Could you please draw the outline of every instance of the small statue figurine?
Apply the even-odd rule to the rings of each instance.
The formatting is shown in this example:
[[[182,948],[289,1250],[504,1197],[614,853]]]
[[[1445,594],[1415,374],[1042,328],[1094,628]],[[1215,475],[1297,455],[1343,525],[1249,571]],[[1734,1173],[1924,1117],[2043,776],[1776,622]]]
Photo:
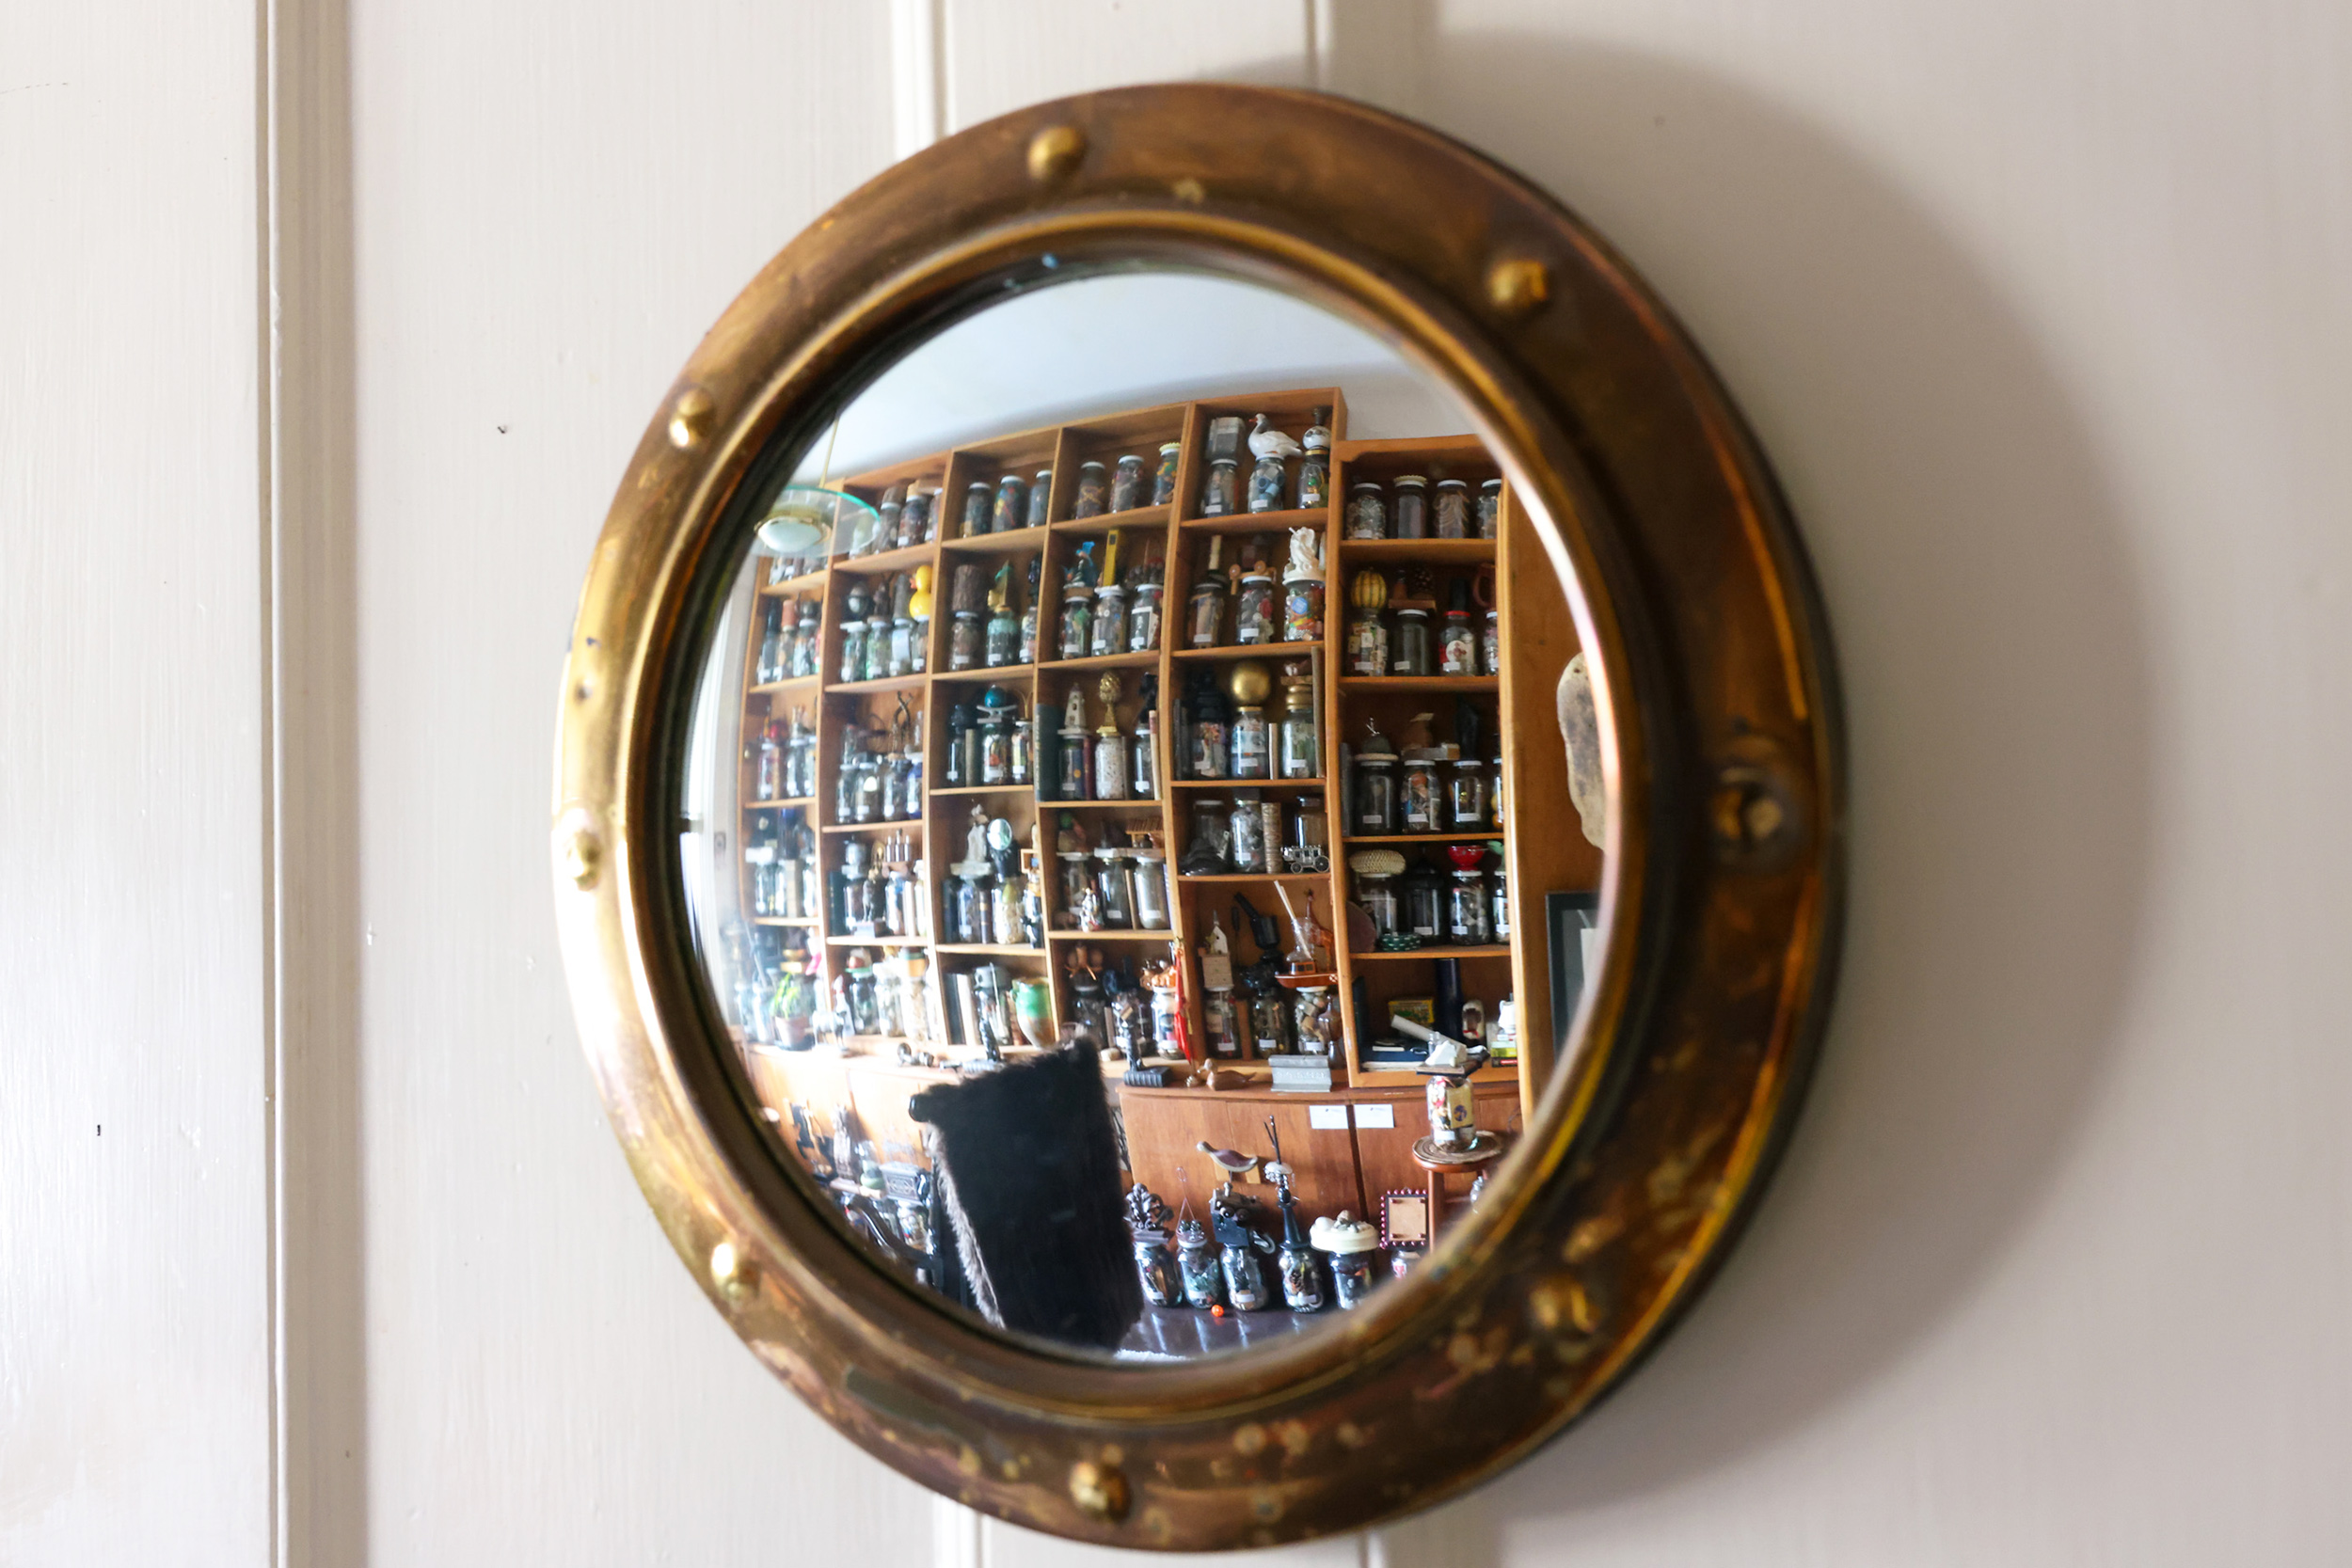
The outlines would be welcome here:
[[[1298,455],[1303,450],[1298,441],[1281,431],[1272,428],[1265,413],[1256,414],[1248,443],[1257,462],[1249,480],[1247,506],[1251,514],[1280,510],[1286,488],[1284,460]]]
[[[985,806],[976,800],[970,810],[970,827],[967,837],[966,863],[977,864],[986,863],[989,859],[988,845],[989,818]]]

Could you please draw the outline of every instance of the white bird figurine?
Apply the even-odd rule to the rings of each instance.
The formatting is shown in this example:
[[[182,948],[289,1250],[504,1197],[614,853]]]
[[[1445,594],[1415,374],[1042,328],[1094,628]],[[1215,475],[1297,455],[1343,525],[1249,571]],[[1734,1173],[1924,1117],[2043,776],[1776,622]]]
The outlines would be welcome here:
[[[1263,461],[1271,458],[1286,460],[1299,455],[1303,449],[1297,440],[1279,430],[1270,427],[1267,415],[1260,413],[1255,416],[1251,432],[1248,437],[1248,444],[1254,456]]]

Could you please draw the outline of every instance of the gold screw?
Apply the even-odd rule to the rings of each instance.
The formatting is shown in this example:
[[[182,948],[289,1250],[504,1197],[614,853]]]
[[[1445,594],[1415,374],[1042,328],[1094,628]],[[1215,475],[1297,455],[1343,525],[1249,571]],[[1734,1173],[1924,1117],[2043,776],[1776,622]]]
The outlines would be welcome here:
[[[1129,1508],[1129,1494],[1126,1479],[1118,1467],[1090,1461],[1082,1461],[1072,1468],[1069,1482],[1070,1497],[1081,1512],[1093,1518],[1106,1522],[1117,1522],[1124,1517]]]
[[[692,388],[680,394],[674,404],[669,423],[669,436],[674,446],[683,450],[690,450],[698,445],[707,435],[715,413],[715,403],[707,392],[699,388]]]
[[[575,820],[564,837],[562,853],[562,862],[564,872],[578,888],[583,891],[591,889],[597,883],[602,870],[603,846],[592,825],[584,821]]]
[[[756,1284],[755,1271],[731,1241],[722,1241],[714,1246],[710,1255],[710,1272],[713,1282],[730,1303],[739,1303],[752,1293]]]
[[[1058,182],[1074,170],[1086,151],[1086,137],[1077,128],[1066,124],[1051,126],[1038,133],[1030,142],[1027,152],[1027,165],[1032,179],[1041,183]]]
[[[1589,1295],[1575,1275],[1562,1274],[1539,1283],[1531,1293],[1529,1305],[1532,1317],[1543,1331],[1555,1334],[1571,1331],[1590,1335],[1598,1323],[1598,1315]]]
[[[1487,291],[1490,303],[1510,316],[1534,312],[1549,299],[1550,276],[1543,262],[1530,258],[1519,257],[1496,261],[1487,275]]]

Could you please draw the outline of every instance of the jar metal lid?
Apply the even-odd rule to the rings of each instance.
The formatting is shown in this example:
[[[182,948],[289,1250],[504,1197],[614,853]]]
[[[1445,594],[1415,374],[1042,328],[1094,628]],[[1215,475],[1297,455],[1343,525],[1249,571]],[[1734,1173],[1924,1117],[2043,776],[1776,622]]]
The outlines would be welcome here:
[[[1424,486],[1427,482],[1424,476],[1419,475],[1405,475],[1396,479],[1394,483],[1399,486]]]

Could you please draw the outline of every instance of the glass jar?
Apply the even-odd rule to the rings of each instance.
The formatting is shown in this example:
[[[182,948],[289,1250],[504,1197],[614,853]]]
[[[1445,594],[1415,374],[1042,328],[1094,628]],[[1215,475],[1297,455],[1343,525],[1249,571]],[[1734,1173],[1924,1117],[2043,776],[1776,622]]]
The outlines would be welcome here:
[[[1009,746],[1009,783],[1017,786],[1027,785],[1033,782],[1035,764],[1035,748],[1032,721],[1023,718],[1012,723]]]
[[[1360,1251],[1334,1252],[1328,1254],[1333,1284],[1333,1294],[1336,1305],[1343,1309],[1353,1309],[1368,1297],[1378,1276],[1376,1266],[1376,1250],[1368,1248]]]
[[[1261,801],[1252,793],[1236,797],[1230,815],[1230,856],[1233,872],[1243,874],[1265,874],[1271,871],[1263,817],[1260,809]]]
[[[1397,832],[1396,759],[1393,752],[1367,752],[1359,753],[1356,761],[1356,799],[1352,816],[1355,834],[1360,836],[1392,835]]]
[[[1429,612],[1417,605],[1397,608],[1390,673],[1398,676],[1426,676],[1432,673],[1430,641]]]
[[[1262,706],[1245,704],[1237,706],[1231,733],[1232,759],[1231,777],[1239,780],[1263,780],[1269,777],[1270,749],[1269,726]]]
[[[1052,471],[1051,467],[1036,472],[1029,489],[1025,517],[1025,526],[1033,528],[1045,526],[1048,520],[1051,491]]]
[[[1280,455],[1269,454],[1257,460],[1250,475],[1246,501],[1248,509],[1252,515],[1281,510],[1285,487],[1285,465]]]
[[[1119,457],[1109,486],[1109,512],[1118,513],[1135,509],[1144,504],[1145,482],[1143,459],[1138,455],[1129,454]]]
[[[1442,832],[1445,825],[1445,804],[1439,778],[1440,753],[1428,749],[1414,749],[1404,752],[1398,794],[1398,832],[1409,833],[1429,833]]]
[[[1286,708],[1281,721],[1278,746],[1279,777],[1285,780],[1310,780],[1320,776],[1320,735],[1311,689],[1302,684],[1291,687],[1286,692]]]
[[[1444,879],[1435,868],[1424,863],[1410,867],[1400,881],[1400,905],[1401,931],[1420,939],[1423,944],[1439,944],[1445,940]]]
[[[1130,746],[1130,798],[1137,800],[1153,800],[1157,798],[1157,737],[1155,711],[1147,711],[1143,716],[1142,722]]]
[[[1461,758],[1454,763],[1450,794],[1451,800],[1449,816],[1452,828],[1457,831],[1481,829],[1487,826],[1486,777],[1484,764],[1477,758]]]
[[[977,784],[990,786],[1005,785],[1010,782],[1010,737],[1006,711],[1000,708],[984,707],[979,722],[979,763]]]
[[[864,673],[864,621],[860,620],[845,620],[842,626],[842,643],[838,680],[845,684],[862,680]]]
[[[1203,1033],[1207,1040],[1209,1055],[1232,1059],[1240,1055],[1239,1020],[1233,994],[1230,990],[1212,990],[1205,992],[1202,1005]]]
[[[955,614],[951,622],[948,669],[952,672],[969,671],[977,663],[983,645],[983,626],[977,614],[966,611]]]
[[[1199,649],[1216,646],[1221,630],[1226,594],[1226,586],[1223,578],[1212,574],[1205,575],[1196,582],[1187,605],[1187,640],[1190,646]]]
[[[1380,610],[1376,609],[1359,609],[1349,624],[1346,641],[1347,666],[1349,673],[1360,676],[1381,676],[1389,673],[1389,633]]]
[[[1195,801],[1189,845],[1178,867],[1181,875],[1216,875],[1232,873],[1232,808],[1229,802],[1214,797],[1204,797]]]
[[[952,911],[951,929],[946,940],[955,942],[979,944],[987,942],[988,871],[984,863],[959,863],[946,891],[948,905]]]
[[[1310,795],[1295,800],[1284,832],[1281,858],[1283,871],[1294,874],[1314,874],[1327,871],[1329,864],[1328,823],[1321,798]]]
[[[1239,510],[1240,498],[1237,462],[1232,459],[1217,459],[1211,463],[1204,480],[1200,500],[1200,515],[1206,517],[1232,515]]]
[[[1028,507],[1027,486],[1017,475],[1009,473],[1001,477],[998,483],[990,521],[991,531],[1000,533],[1017,531],[1026,526]]]
[[[1112,723],[1105,723],[1097,732],[1094,744],[1093,800],[1114,801],[1129,799],[1128,736]]]
[[[984,535],[989,531],[989,520],[992,508],[992,486],[985,481],[974,481],[968,486],[961,515],[961,537],[969,538]]]
[[[1499,534],[1502,481],[1498,479],[1483,482],[1476,502],[1475,516],[1476,536],[1482,539],[1494,540]]]
[[[1137,1231],[1133,1233],[1133,1255],[1144,1297],[1152,1307],[1171,1307],[1181,1305],[1182,1297],[1174,1265],[1166,1244],[1165,1235],[1156,1231]]]
[[[1380,484],[1375,482],[1359,481],[1350,484],[1344,517],[1345,537],[1351,540],[1376,540],[1390,537],[1388,514]]]
[[[1486,611],[1481,644],[1480,673],[1486,675],[1499,675],[1501,661],[1499,614],[1497,610],[1490,609]]]
[[[1139,929],[1168,929],[1171,925],[1164,852],[1146,848],[1132,851],[1135,925]]]
[[[1015,663],[1018,652],[1020,623],[1008,605],[1000,603],[992,612],[984,625],[982,661],[985,668],[999,668]]]
[[[1106,509],[1108,498],[1108,475],[1104,465],[1099,461],[1090,460],[1081,464],[1077,478],[1072,513],[1073,518],[1086,518],[1102,515]]]
[[[1060,852],[1061,915],[1057,929],[1078,930],[1077,912],[1090,885],[1091,870],[1089,856],[1082,849]]]
[[[1369,918],[1375,941],[1397,932],[1401,916],[1398,892],[1395,883],[1395,874],[1391,871],[1358,872],[1355,880],[1356,901]]]
[[[1393,537],[1401,539],[1422,539],[1429,536],[1428,526],[1426,483],[1424,476],[1407,475],[1399,477],[1395,483]]]
[[[1499,943],[1509,943],[1512,940],[1509,879],[1506,874],[1499,870],[1488,878],[1490,941]]]
[[[1478,673],[1477,638],[1471,624],[1470,611],[1466,608],[1459,607],[1447,610],[1438,636],[1438,673],[1451,676],[1465,676]]]
[[[1488,942],[1489,913],[1485,876],[1475,869],[1454,871],[1447,899],[1448,940],[1455,945],[1484,945]]]
[[[1234,641],[1246,645],[1261,644],[1273,641],[1275,608],[1274,579],[1270,574],[1251,573],[1243,576],[1235,603]]]
[[[1154,475],[1151,505],[1166,505],[1174,499],[1181,451],[1180,442],[1168,442],[1159,445],[1157,468]]]
[[[1102,901],[1103,919],[1105,929],[1124,930],[1135,928],[1136,909],[1132,876],[1127,863],[1126,851],[1114,847],[1102,847],[1093,850],[1095,889]]]
[[[1222,1305],[1222,1275],[1216,1249],[1199,1219],[1187,1219],[1180,1228],[1179,1275],[1187,1306],[1204,1312]]]
[[[1292,992],[1292,1033],[1296,1052],[1309,1055],[1328,1056],[1332,1047],[1327,1006],[1329,995],[1328,987],[1302,986]]]
[[[1128,632],[1125,589],[1115,584],[1096,589],[1092,628],[1089,646],[1094,656],[1107,656],[1123,650]]]
[[[1324,583],[1321,578],[1303,576],[1286,576],[1283,586],[1282,615],[1282,640],[1286,641],[1321,641],[1324,636]]]
[[[1058,799],[1071,801],[1082,801],[1089,799],[1091,736],[1081,729],[1060,731]]]
[[[1289,1044],[1289,1012],[1279,988],[1270,986],[1266,991],[1250,997],[1248,1010],[1250,1037],[1260,1058],[1284,1053]]]
[[[1466,539],[1472,536],[1470,498],[1467,483],[1459,479],[1440,480],[1436,488],[1433,511],[1433,534],[1438,539]]]
[[[1092,618],[1092,601],[1085,588],[1075,588],[1066,594],[1060,607],[1059,657],[1065,659],[1074,659],[1088,657],[1090,645]]]
[[[1147,580],[1136,586],[1134,603],[1127,616],[1127,652],[1155,652],[1159,644],[1163,586],[1158,581]]]

